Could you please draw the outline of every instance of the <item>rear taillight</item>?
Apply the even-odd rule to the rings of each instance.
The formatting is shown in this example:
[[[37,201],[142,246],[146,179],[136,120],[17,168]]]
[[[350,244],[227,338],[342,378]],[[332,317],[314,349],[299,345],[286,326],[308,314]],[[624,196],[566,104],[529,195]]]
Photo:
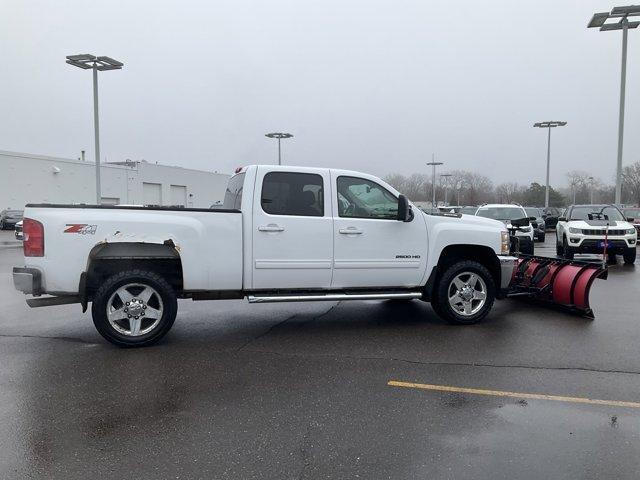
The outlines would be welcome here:
[[[41,222],[28,218],[23,218],[23,237],[24,235],[23,248],[25,257],[40,257],[44,256],[44,228]]]

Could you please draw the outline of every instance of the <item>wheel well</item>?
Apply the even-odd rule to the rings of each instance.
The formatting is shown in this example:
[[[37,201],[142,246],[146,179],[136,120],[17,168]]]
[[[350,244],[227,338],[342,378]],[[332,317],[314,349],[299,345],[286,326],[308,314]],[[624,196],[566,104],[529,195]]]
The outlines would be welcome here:
[[[476,261],[486,267],[492,275],[496,287],[499,288],[500,284],[500,277],[501,273],[500,264],[495,252],[489,247],[478,245],[449,245],[443,249],[438,262],[437,267],[438,276],[445,272],[446,268],[460,260],[471,260]]]
[[[135,243],[124,243],[101,244],[95,247],[90,253],[85,275],[83,276],[84,288],[80,288],[80,295],[89,301],[93,298],[93,294],[108,277],[119,272],[136,269],[150,271],[160,275],[178,292],[183,289],[183,275],[181,259],[179,253],[172,242],[163,244]]]

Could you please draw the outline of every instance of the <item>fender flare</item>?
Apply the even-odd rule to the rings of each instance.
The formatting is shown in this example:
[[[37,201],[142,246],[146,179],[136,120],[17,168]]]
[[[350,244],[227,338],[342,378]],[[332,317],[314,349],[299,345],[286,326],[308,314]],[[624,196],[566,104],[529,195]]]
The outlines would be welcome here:
[[[93,262],[97,260],[125,260],[129,259],[146,260],[181,260],[179,251],[172,240],[167,240],[162,243],[150,242],[102,242],[95,245],[89,253],[86,266],[85,271],[81,273],[78,290],[83,312],[86,312],[88,301],[86,288],[89,274]]]

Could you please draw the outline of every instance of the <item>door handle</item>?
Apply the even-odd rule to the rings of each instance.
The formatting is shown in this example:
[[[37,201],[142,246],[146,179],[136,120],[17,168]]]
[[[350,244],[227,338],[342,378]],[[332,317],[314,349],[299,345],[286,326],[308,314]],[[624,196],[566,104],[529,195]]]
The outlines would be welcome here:
[[[281,232],[285,230],[284,227],[282,227],[276,224],[269,224],[265,226],[260,226],[259,225],[258,230],[264,232]]]
[[[339,229],[339,233],[342,234],[346,234],[359,235],[364,233],[363,230],[358,229],[354,227],[349,227],[347,228],[343,228]]]

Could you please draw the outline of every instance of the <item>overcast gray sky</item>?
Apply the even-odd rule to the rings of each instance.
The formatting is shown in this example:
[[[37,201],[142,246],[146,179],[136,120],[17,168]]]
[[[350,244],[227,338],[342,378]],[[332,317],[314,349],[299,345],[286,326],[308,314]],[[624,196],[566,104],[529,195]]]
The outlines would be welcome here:
[[[91,73],[64,64],[65,55],[83,53],[111,56],[126,63],[123,70],[100,73],[102,155],[109,160],[137,159],[230,173],[238,165],[275,162],[277,146],[263,134],[270,131],[291,131],[296,137],[284,144],[284,163],[357,169],[377,174],[424,172],[433,151],[447,169],[473,169],[491,176],[496,183],[513,179],[521,183],[544,180],[546,132],[531,127],[536,120],[567,120],[569,125],[552,133],[552,183],[563,184],[566,170],[583,169],[612,183],[615,168],[620,70],[621,34],[585,28],[593,12],[610,10],[616,3],[583,0],[515,1],[290,0],[248,1],[237,0],[129,1],[58,1],[4,0],[0,24],[1,87],[0,149],[76,158],[82,148],[93,157]],[[640,160],[640,30],[630,31],[625,164]]]

